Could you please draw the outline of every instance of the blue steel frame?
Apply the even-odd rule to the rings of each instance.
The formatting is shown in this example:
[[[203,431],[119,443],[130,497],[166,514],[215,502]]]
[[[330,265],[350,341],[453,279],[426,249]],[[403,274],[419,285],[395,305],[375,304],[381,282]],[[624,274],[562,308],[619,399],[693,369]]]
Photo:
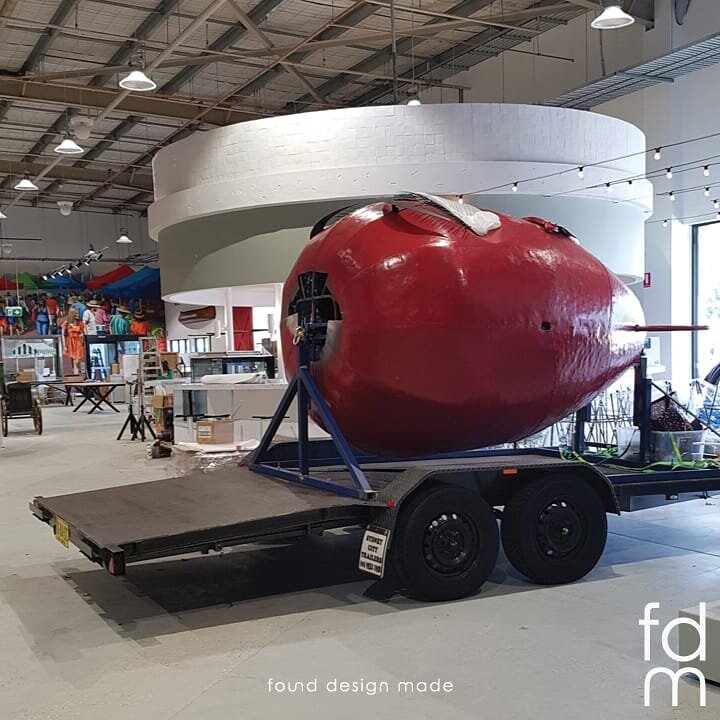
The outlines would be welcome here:
[[[325,400],[311,375],[309,367],[309,352],[306,340],[302,336],[297,343],[298,357],[298,373],[290,383],[258,447],[254,452],[249,466],[251,470],[266,475],[362,500],[371,499],[375,494],[360,466],[354,452],[342,433]],[[310,461],[308,429],[308,418],[312,402],[333,442],[352,481],[352,486],[339,484],[310,474]],[[265,457],[292,402],[297,395],[298,428],[297,461],[291,469],[285,461],[282,466],[276,461],[269,460]]]

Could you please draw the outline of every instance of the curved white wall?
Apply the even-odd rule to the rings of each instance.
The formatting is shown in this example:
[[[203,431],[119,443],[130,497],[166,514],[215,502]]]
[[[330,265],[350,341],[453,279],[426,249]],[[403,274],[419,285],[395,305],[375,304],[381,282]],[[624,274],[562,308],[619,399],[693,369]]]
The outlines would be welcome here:
[[[533,207],[547,199],[548,212],[567,198],[596,199],[598,214],[612,213],[618,200],[624,201],[623,215],[638,218],[623,236],[607,238],[614,247],[607,260],[602,246],[592,250],[618,272],[641,275],[642,232],[636,230],[652,207],[652,187],[645,181],[616,185],[610,199],[603,184],[643,175],[645,167],[645,137],[635,126],[610,117],[572,110],[523,105],[448,104],[440,105],[366,107],[308,113],[257,120],[196,134],[158,152],[153,163],[156,199],[149,211],[150,234],[160,241],[162,257],[172,252],[175,262],[187,267],[163,273],[164,293],[196,289],[208,281],[208,272],[194,279],[192,268],[211,252],[236,244],[235,262],[242,265],[243,244],[262,233],[263,216],[272,230],[277,230],[277,210],[295,208],[299,215],[312,217],[314,204],[342,203],[406,191],[420,191],[438,194],[489,192],[533,199]],[[231,214],[237,233],[226,223],[207,223],[215,229],[210,239],[198,232],[198,219]],[[263,267],[251,282],[283,281]],[[252,215],[256,233],[245,232],[241,216],[246,210]],[[256,264],[263,245],[256,241],[249,259]],[[185,223],[191,223],[196,242],[189,241]],[[292,247],[301,247],[307,235],[298,235]],[[520,181],[519,193],[510,194],[512,182]],[[579,166],[586,167],[584,180],[574,170]],[[252,276],[253,268],[243,267],[241,276]],[[219,279],[217,286],[240,284]],[[228,268],[218,268],[218,275],[227,276]],[[475,197],[476,204],[491,204]],[[285,227],[301,228],[300,222]]]

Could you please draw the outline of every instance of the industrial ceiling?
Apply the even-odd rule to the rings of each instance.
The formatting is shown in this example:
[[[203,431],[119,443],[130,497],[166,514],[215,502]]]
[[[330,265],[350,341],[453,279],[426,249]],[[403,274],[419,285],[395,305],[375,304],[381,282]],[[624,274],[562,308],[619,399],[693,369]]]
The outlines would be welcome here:
[[[446,79],[478,63],[508,51],[581,14],[599,7],[595,0],[417,0],[340,0],[249,0],[0,0],[0,208],[12,204],[45,206],[67,199],[77,208],[142,213],[152,200],[151,159],[156,149],[195,132],[240,121],[281,114],[350,106],[403,102],[427,88],[440,87],[447,99],[462,100],[462,88]],[[73,157],[57,155],[54,150],[78,114],[92,120],[91,136],[82,142],[85,154]],[[141,64],[159,87],[151,93],[125,92],[118,87],[118,79]],[[12,188],[25,173],[40,187],[40,191],[20,194]],[[646,0],[628,0],[625,7],[638,15]]]

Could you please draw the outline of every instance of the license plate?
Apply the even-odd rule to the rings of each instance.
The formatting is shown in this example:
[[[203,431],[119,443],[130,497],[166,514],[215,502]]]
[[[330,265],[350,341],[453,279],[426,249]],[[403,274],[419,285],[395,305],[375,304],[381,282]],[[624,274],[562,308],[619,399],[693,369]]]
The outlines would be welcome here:
[[[70,529],[67,523],[59,517],[56,516],[55,520],[54,533],[56,538],[64,547],[69,548],[70,534]]]
[[[390,531],[383,528],[372,527],[365,530],[362,541],[359,559],[359,569],[382,578],[384,575],[386,553]]]

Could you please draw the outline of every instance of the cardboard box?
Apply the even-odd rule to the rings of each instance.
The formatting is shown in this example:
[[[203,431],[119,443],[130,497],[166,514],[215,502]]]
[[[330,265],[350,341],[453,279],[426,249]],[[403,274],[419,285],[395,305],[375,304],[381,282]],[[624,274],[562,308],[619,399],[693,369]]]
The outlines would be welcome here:
[[[179,360],[178,353],[174,352],[161,352],[160,354],[161,362],[167,362],[169,369],[175,371],[177,370],[178,360]]]
[[[64,376],[63,381],[66,383],[84,382],[87,378],[83,375],[80,374],[76,375],[68,375]]]
[[[17,377],[17,382],[34,382],[36,379],[36,374],[34,370],[28,371],[22,371],[18,372]]]
[[[209,420],[198,420],[196,427],[196,440],[198,444],[210,445],[217,444],[232,444],[234,441],[234,420]]]
[[[118,363],[112,363],[111,366],[111,374],[114,375],[120,375],[120,364]]]

